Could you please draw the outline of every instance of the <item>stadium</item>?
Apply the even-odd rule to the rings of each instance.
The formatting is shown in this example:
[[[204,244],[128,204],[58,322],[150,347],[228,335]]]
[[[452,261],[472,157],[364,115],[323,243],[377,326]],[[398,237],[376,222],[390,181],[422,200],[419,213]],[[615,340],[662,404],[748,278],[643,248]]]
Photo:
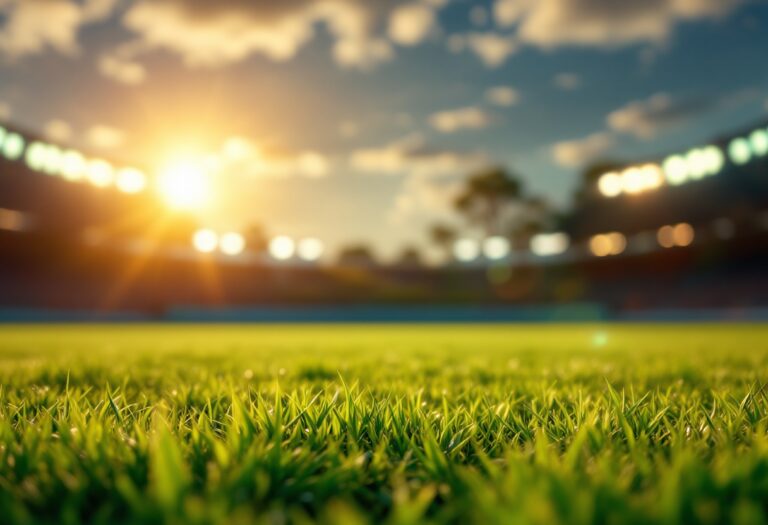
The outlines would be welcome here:
[[[313,304],[320,318],[344,312],[332,308],[339,304],[408,306],[441,303],[494,306],[499,319],[556,314],[616,318],[652,318],[667,315],[761,319],[768,300],[765,271],[768,225],[768,125],[765,121],[682,152],[626,165],[585,178],[572,208],[560,219],[561,229],[531,235],[527,247],[513,250],[507,237],[464,238],[454,241],[452,259],[435,268],[409,264],[376,265],[375,261],[360,261],[357,280],[344,279],[344,261],[318,261],[324,249],[321,238],[294,239],[279,235],[267,240],[267,248],[250,246],[242,232],[217,232],[178,212],[153,189],[163,184],[135,167],[115,164],[7,127],[2,127],[2,194],[3,304],[9,315],[61,312],[127,312],[149,319],[177,315],[205,317],[204,308],[215,308],[217,319],[240,319],[270,314],[263,307]],[[414,313],[390,307],[379,314],[405,320]],[[294,316],[308,316],[310,311],[294,309]],[[583,307],[562,309],[558,305],[576,303]],[[120,291],[112,286],[127,278]],[[377,308],[368,310],[374,321]]]
[[[444,0],[251,2],[240,0],[0,0],[0,524],[478,525],[767,524],[768,514],[768,78],[760,68],[768,45],[768,7],[758,0],[674,0],[609,2],[589,0]]]

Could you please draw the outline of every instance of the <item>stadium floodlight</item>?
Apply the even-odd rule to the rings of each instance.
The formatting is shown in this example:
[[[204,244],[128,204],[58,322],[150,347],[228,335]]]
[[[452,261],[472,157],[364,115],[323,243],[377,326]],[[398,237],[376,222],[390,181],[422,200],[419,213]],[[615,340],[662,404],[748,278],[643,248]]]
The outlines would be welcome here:
[[[43,171],[46,166],[48,153],[48,146],[41,142],[34,142],[28,146],[25,155],[25,161],[29,169],[36,171]]]
[[[631,167],[621,172],[621,180],[623,193],[634,194],[642,192],[645,188],[645,178],[643,170],[637,167]]]
[[[63,153],[61,165],[61,174],[66,180],[73,181],[81,181],[86,175],[87,162],[83,155],[77,151],[73,150],[68,150]]]
[[[123,168],[117,173],[116,180],[116,186],[122,193],[133,194],[143,191],[146,187],[147,184],[146,177],[143,172],[134,168]]]
[[[660,227],[657,233],[657,241],[660,246],[664,248],[671,248],[675,245],[674,236],[674,228],[668,224],[664,226]]]
[[[268,249],[270,254],[274,259],[281,260],[288,260],[295,254],[295,244],[293,240],[286,236],[279,236],[274,238],[270,241]]]
[[[687,223],[680,223],[675,225],[673,231],[673,238],[675,245],[682,247],[688,246],[693,242],[695,234],[693,227]]]
[[[23,137],[17,133],[7,133],[2,144],[2,152],[6,159],[13,161],[18,160],[24,152],[25,146],[25,141]]]
[[[111,164],[106,161],[100,159],[90,160],[87,166],[86,175],[87,180],[95,186],[103,188],[108,186],[113,183],[115,177],[114,170]]]
[[[470,262],[476,259],[480,253],[480,248],[479,244],[476,240],[467,238],[465,239],[460,239],[455,242],[453,246],[453,254],[456,260],[463,262]]]
[[[319,260],[324,251],[324,245],[319,239],[313,238],[304,238],[299,241],[297,245],[297,254],[303,261],[312,262]]]
[[[530,245],[530,249],[533,254],[542,257],[559,255],[565,252],[568,248],[570,243],[570,239],[568,235],[562,232],[536,234],[531,238]]]
[[[484,240],[482,246],[482,251],[485,257],[492,260],[499,260],[508,256],[511,250],[510,244],[509,240],[501,236],[493,236]]]
[[[620,195],[622,191],[622,180],[620,175],[614,172],[610,172],[602,175],[598,180],[598,189],[603,196],[610,198]]]
[[[608,239],[610,243],[610,255],[618,255],[624,252],[627,244],[626,237],[622,234],[618,232],[612,232],[607,234]]]
[[[240,234],[236,232],[228,232],[221,236],[219,244],[221,251],[225,254],[231,256],[235,256],[240,254],[244,251],[246,244],[245,238]]]
[[[216,249],[219,243],[218,235],[212,230],[207,228],[198,230],[194,233],[192,241],[194,248],[201,253],[211,253]]]
[[[707,174],[709,167],[707,154],[703,148],[694,148],[687,153],[685,159],[686,159],[688,175],[691,180],[698,180],[702,178]]]
[[[663,164],[663,169],[667,182],[671,185],[679,185],[687,182],[689,174],[688,173],[688,164],[685,158],[679,155],[673,155],[666,159]]]
[[[768,154],[768,131],[764,129],[757,129],[750,134],[749,140],[752,152],[756,156],[761,157]]]
[[[744,165],[750,161],[752,153],[749,141],[744,138],[736,138],[730,142],[728,149],[728,153],[731,161],[737,165]]]
[[[643,174],[643,182],[644,188],[648,190],[652,189],[656,189],[663,185],[664,181],[664,175],[661,168],[656,164],[651,163],[640,167]]]
[[[719,147],[712,145],[704,147],[702,150],[704,155],[706,168],[705,175],[716,175],[721,171],[725,163],[725,159],[723,153]]]
[[[598,257],[604,257],[611,254],[611,239],[605,234],[598,234],[591,237],[589,243],[589,247],[592,254]]]

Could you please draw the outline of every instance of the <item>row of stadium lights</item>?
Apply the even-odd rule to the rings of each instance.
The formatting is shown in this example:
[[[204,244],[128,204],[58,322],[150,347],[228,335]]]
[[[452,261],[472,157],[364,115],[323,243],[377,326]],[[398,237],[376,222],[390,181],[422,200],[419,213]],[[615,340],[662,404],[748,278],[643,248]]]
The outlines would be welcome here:
[[[0,127],[0,156],[11,161],[19,160],[23,157],[29,169],[52,176],[59,176],[70,182],[79,182],[86,181],[97,187],[102,188],[113,186],[124,193],[133,194],[143,191],[147,186],[147,179],[144,173],[134,168],[115,169],[109,162],[101,159],[88,159],[81,153],[72,149],[62,149],[55,145],[39,141],[35,141],[27,145],[26,140],[19,134]]]
[[[637,166],[631,166],[621,171],[613,171],[602,175],[598,180],[597,186],[600,193],[605,197],[612,198],[624,194],[635,194],[659,188],[665,184],[676,186],[718,174],[726,163],[726,156],[719,147],[712,145],[691,149],[686,154],[668,156],[661,165],[650,163]],[[742,166],[753,160],[768,155],[768,128],[758,128],[747,136],[734,138],[729,144],[727,150],[728,159],[735,165]]]
[[[287,236],[278,236],[271,239],[268,245],[268,252],[272,258],[281,261],[286,261],[296,257],[305,262],[314,262],[320,259],[324,251],[324,244],[317,238],[304,238],[297,241]],[[243,235],[236,232],[218,233],[211,229],[205,228],[196,231],[192,238],[192,246],[199,252],[209,254],[217,251],[229,256],[236,256],[242,254],[246,248],[246,241]]]
[[[490,237],[481,241],[465,238],[454,242],[453,253],[456,260],[463,263],[469,263],[477,260],[481,257],[493,261],[503,260],[512,254],[510,242],[502,237]],[[694,242],[696,234],[694,227],[690,224],[684,222],[662,226],[657,230],[638,235],[652,238],[657,246],[664,249],[689,247]],[[616,256],[624,253],[628,246],[627,236],[616,231],[596,234],[590,237],[587,243],[590,253],[596,257]],[[541,257],[563,255],[570,247],[570,239],[567,234],[559,232],[534,235],[530,242],[529,249],[532,254]],[[732,238],[735,228],[731,220],[723,218],[714,222],[713,227],[716,237],[723,239]],[[768,229],[768,215],[764,214],[764,218],[761,222],[763,228]]]

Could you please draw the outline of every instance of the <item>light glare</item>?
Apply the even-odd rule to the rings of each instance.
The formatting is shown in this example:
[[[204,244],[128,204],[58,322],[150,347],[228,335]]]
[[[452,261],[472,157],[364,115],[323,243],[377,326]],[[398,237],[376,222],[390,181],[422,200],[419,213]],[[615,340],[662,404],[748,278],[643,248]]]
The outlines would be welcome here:
[[[184,161],[170,165],[163,170],[158,180],[158,186],[161,194],[170,207],[175,209],[188,210],[199,208],[204,205],[208,198],[210,187],[210,183],[208,175],[201,164],[189,161]]]
[[[272,257],[278,260],[288,260],[294,255],[295,249],[295,244],[293,240],[286,236],[279,236],[272,239],[269,244],[269,252]]]
[[[461,262],[469,262],[474,260],[479,256],[480,252],[479,243],[473,239],[460,239],[454,243],[453,250],[454,257]]]
[[[622,188],[622,181],[620,176],[614,172],[610,172],[601,176],[598,181],[598,189],[603,196],[611,198],[615,197],[621,194]]]
[[[193,236],[193,245],[196,250],[202,253],[210,253],[214,251],[218,245],[218,235],[213,230],[207,229],[199,229]]]
[[[530,244],[531,252],[538,256],[552,256],[564,253],[568,248],[570,241],[569,236],[561,232],[556,233],[538,234],[532,237]]]
[[[493,236],[484,240],[482,249],[483,253],[488,259],[495,260],[502,259],[508,256],[510,252],[510,245],[509,240],[501,236]]]
[[[219,245],[222,252],[227,255],[234,256],[241,254],[244,250],[246,244],[245,239],[241,234],[234,232],[230,232],[225,234],[221,237]]]
[[[116,185],[119,190],[125,193],[134,194],[144,190],[146,186],[146,176],[139,170],[132,168],[124,168],[118,172],[116,180]]]
[[[313,238],[306,238],[299,241],[297,248],[297,254],[302,260],[310,262],[317,261],[322,255],[324,251],[323,243],[319,239]]]
[[[736,138],[730,142],[728,152],[732,162],[737,165],[743,165],[749,162],[751,158],[751,150],[749,142],[743,138]]]

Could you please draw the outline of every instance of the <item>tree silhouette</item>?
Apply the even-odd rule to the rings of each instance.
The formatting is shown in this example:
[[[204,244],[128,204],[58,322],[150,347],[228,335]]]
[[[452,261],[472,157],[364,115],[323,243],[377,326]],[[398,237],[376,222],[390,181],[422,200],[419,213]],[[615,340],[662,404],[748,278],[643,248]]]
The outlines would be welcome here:
[[[436,223],[431,226],[429,234],[432,242],[440,248],[444,252],[446,259],[450,259],[452,255],[453,245],[458,236],[458,232],[453,227],[443,223]]]
[[[520,201],[522,193],[522,186],[518,178],[501,167],[491,167],[475,173],[468,178],[465,186],[454,202],[455,208],[461,213],[466,216],[470,223],[478,225],[484,229],[487,235],[497,235],[502,233],[504,229],[502,220],[505,209],[512,204]]]

